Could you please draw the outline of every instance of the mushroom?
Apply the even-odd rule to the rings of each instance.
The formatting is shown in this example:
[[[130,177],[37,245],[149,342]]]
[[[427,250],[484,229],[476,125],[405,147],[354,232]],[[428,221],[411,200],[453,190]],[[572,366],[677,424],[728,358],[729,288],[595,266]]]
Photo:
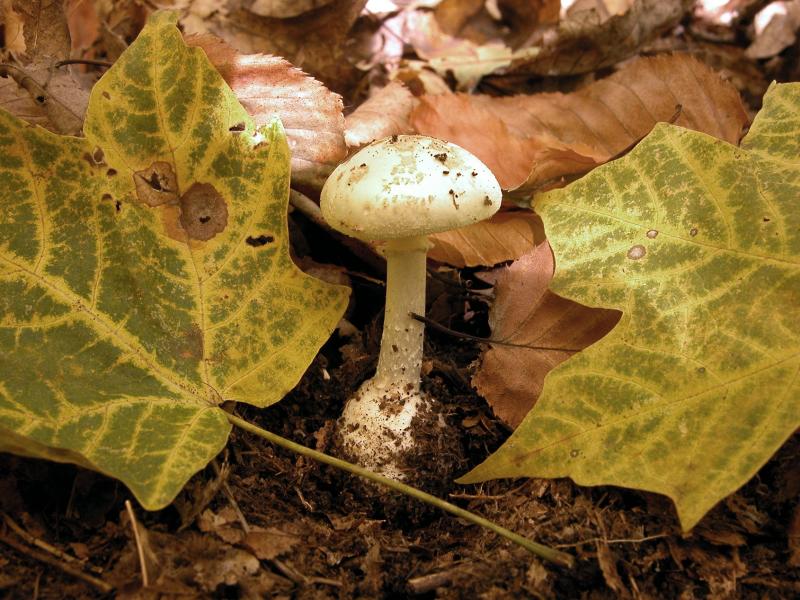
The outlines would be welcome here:
[[[425,306],[427,235],[470,225],[489,217],[500,208],[502,191],[491,171],[476,157],[457,145],[426,136],[400,135],[373,142],[359,151],[335,169],[321,191],[321,208],[324,218],[334,229],[364,241],[379,242],[387,261],[386,299],[383,331],[377,370],[346,403],[338,428],[344,452],[353,460],[388,477],[403,481],[403,456],[412,453],[415,445],[412,424],[429,411],[431,400],[420,389],[424,326],[409,313],[424,314]]]

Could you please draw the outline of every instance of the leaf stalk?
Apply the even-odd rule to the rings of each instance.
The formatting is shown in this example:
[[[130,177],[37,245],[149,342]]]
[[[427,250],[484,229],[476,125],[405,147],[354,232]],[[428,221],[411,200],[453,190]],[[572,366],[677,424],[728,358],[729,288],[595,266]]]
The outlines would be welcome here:
[[[401,482],[388,478],[346,461],[309,448],[268,431],[232,414],[226,414],[229,421],[237,427],[293,452],[358,476],[418,500],[492,531],[524,548],[540,558],[558,565],[570,568],[574,565],[574,556],[532,541],[476,514]]]

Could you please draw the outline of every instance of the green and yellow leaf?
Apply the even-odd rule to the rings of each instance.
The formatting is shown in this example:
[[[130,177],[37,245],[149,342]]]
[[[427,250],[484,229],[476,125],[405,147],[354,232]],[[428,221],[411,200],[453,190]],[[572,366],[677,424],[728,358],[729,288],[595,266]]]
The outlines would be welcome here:
[[[185,46],[171,13],[156,13],[137,39],[93,89],[82,138],[64,137],[25,124],[0,110],[0,450],[80,464],[122,479],[147,509],[161,508],[171,501],[191,475],[206,465],[224,445],[231,428],[219,403],[232,399],[263,407],[277,401],[294,386],[343,313],[348,290],[321,282],[300,272],[289,259],[286,214],[290,168],[288,144],[279,122],[259,131],[200,49]]]
[[[545,194],[535,201],[557,259],[552,291],[583,304],[623,310],[622,320],[609,335],[550,372],[538,403],[504,446],[461,480],[468,483],[499,477],[570,477],[581,485],[611,484],[663,493],[674,500],[684,529],[692,528],[713,505],[748,481],[800,424],[800,84],[773,85],[765,97],[763,108],[740,147],[682,128],[661,123],[627,157],[603,166],[568,187]]]

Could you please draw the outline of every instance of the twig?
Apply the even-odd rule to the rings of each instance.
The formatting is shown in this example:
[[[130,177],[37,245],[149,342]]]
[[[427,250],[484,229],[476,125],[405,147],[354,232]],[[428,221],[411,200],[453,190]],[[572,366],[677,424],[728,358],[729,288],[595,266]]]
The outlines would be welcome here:
[[[569,348],[561,348],[542,346],[535,346],[524,344],[520,344],[487,338],[480,337],[453,330],[426,317],[413,312],[408,314],[416,320],[424,323],[433,329],[452,336],[487,344],[500,345],[537,350],[572,352],[579,352],[583,349]]]
[[[137,552],[140,564],[140,568],[142,575],[142,583],[144,588],[149,587],[149,579],[147,567],[145,559],[143,546],[141,540],[136,517],[130,500],[125,500],[125,506],[128,513],[133,531],[135,543],[137,548]]]
[[[249,524],[240,508],[234,495],[227,482],[227,465],[224,465],[222,470],[218,465],[216,459],[212,463],[212,467],[219,478],[221,479],[223,492],[226,496],[234,511],[241,526],[243,531],[247,534],[251,531]]]
[[[326,230],[330,230],[330,227],[325,220],[318,205],[307,196],[293,189],[290,189],[289,200],[290,204],[318,226]]]
[[[562,544],[554,545],[555,548],[568,548],[580,546],[586,544],[590,544],[598,542],[603,542],[607,544],[625,544],[640,543],[663,538],[668,537],[672,534],[666,533],[661,533],[640,538],[624,539],[609,539],[597,537],[568,544]]]
[[[34,536],[25,530],[19,525],[7,514],[3,512],[2,516],[5,523],[10,529],[30,545],[35,546],[53,555],[59,559],[69,563],[76,563],[82,567],[99,574],[103,573],[102,569],[93,565],[88,564],[81,560]]]
[[[407,585],[410,591],[416,595],[422,595],[433,591],[440,587],[450,583],[461,569],[460,567],[440,572],[417,577],[408,580]]]
[[[296,443],[259,427],[232,414],[225,414],[226,418],[234,425],[279,446],[298,454],[358,476],[418,500],[490,530],[515,543],[541,558],[562,566],[572,567],[574,563],[574,556],[532,541],[489,520],[432,495],[398,481],[385,477],[367,469]]]
[[[67,60],[62,60],[55,63],[55,68],[60,68],[67,65],[76,64],[84,64],[88,65],[105,67],[109,67],[114,66],[112,62],[108,61],[92,59],[65,59]]]
[[[27,556],[41,562],[55,567],[64,572],[93,586],[103,593],[110,593],[115,587],[104,581],[86,573],[81,570],[62,560],[59,560],[47,554],[31,549],[16,541],[0,534],[0,541],[11,547],[21,554]]]

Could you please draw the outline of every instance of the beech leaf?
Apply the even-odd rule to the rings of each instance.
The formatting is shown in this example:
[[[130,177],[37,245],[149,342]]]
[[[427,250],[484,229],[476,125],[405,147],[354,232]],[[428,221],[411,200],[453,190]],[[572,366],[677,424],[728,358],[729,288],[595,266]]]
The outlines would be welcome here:
[[[0,450],[83,465],[121,479],[148,510],[168,505],[191,475],[203,467],[225,446],[230,426],[220,405],[224,399],[264,406],[276,402],[294,386],[343,313],[348,291],[304,275],[289,258],[286,216],[290,168],[287,141],[278,121],[259,131],[200,49],[187,47],[175,25],[175,14],[156,12],[136,40],[93,89],[82,138],[64,137],[30,126],[0,110]]]
[[[268,125],[276,116],[280,118],[287,135],[292,155],[292,172],[293,184],[320,190],[330,172],[346,157],[347,151],[344,139],[344,121],[341,98],[282,58],[261,54],[241,55],[222,40],[212,35],[190,36],[186,41],[188,45],[201,47],[257,125]]]
[[[553,256],[548,243],[544,242],[500,272],[495,285],[495,298],[489,317],[493,339],[515,345],[493,344],[482,354],[480,367],[471,382],[492,407],[495,415],[511,427],[516,428],[534,405],[542,390],[544,379],[548,372],[574,354],[600,339],[616,325],[619,319],[619,311],[597,308],[591,308],[561,297],[548,290],[554,267]]]
[[[490,266],[503,262],[516,259],[531,251],[537,242],[544,238],[540,219],[536,215],[529,212],[503,212],[495,215],[490,219],[450,231],[428,235],[429,242],[433,245],[428,252],[428,257],[458,268],[480,266]]]
[[[540,400],[509,440],[496,452],[460,481],[472,482],[501,477],[570,477],[581,485],[611,484],[663,493],[674,500],[683,529],[691,529],[713,505],[746,483],[800,425],[800,211],[796,210],[800,191],[800,84],[773,85],[741,148],[673,125],[659,124],[628,156],[604,166],[566,188],[549,192],[534,200],[555,253],[556,269],[551,290],[586,305],[620,309],[624,316],[609,335],[548,373]]]
[[[675,120],[676,124],[712,135],[737,144],[748,118],[736,89],[704,64],[686,54],[638,59],[611,76],[570,94],[552,93],[500,98],[481,95],[439,95],[422,97],[410,119],[417,132],[442,138],[460,145],[474,153],[492,169],[504,189],[514,191],[515,196],[528,197],[530,192],[560,184],[563,178],[581,174],[625,151],[648,133],[657,122]]]

